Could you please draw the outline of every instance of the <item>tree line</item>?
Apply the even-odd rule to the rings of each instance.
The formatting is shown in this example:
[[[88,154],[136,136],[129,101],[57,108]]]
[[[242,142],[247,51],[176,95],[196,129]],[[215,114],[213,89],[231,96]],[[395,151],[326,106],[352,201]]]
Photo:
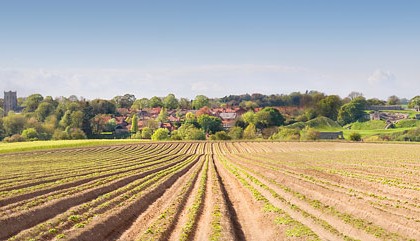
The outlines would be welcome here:
[[[178,98],[172,93],[164,97],[138,98],[131,94],[117,96],[109,100],[103,99],[88,100],[74,96],[54,98],[50,96],[44,97],[40,94],[33,94],[25,98],[19,98],[19,105],[23,108],[22,113],[4,113],[0,108],[0,114],[5,117],[0,118],[0,139],[10,141],[96,138],[100,133],[113,131],[116,126],[115,116],[124,116],[127,123],[131,123],[131,133],[133,138],[141,138],[186,140],[191,139],[238,139],[242,138],[251,139],[258,135],[268,137],[277,131],[274,127],[307,121],[319,116],[326,117],[343,125],[363,119],[365,114],[364,110],[370,105],[391,105],[406,104],[411,108],[420,108],[420,95],[409,100],[401,99],[396,96],[391,96],[386,100],[374,99],[366,99],[361,93],[355,92],[350,93],[347,97],[341,98],[337,95],[328,95],[315,91],[308,91],[304,93],[296,92],[286,95],[269,95],[257,94],[231,95],[220,98],[209,98],[203,95],[198,95],[192,100],[185,98]],[[239,107],[247,111],[242,117],[237,120],[234,127],[227,132],[224,129],[220,118],[210,115],[208,108],[232,108]],[[162,128],[157,124],[167,121],[167,110],[199,110],[194,114],[190,112],[185,115],[180,115],[180,123],[175,123],[176,129],[171,132],[166,128]],[[157,107],[161,107],[161,112],[156,120],[149,120],[146,127],[139,131],[137,125],[138,119],[137,112]],[[296,112],[283,114],[273,107],[297,107]]]

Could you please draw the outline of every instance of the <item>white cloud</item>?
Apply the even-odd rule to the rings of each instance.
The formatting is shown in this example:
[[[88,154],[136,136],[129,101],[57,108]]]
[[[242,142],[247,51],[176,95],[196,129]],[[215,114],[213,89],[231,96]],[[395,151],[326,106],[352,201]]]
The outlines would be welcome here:
[[[394,85],[396,82],[396,78],[394,74],[389,71],[384,71],[380,69],[378,69],[374,71],[368,79],[369,84],[373,86],[382,86],[384,85],[388,87],[391,85]]]

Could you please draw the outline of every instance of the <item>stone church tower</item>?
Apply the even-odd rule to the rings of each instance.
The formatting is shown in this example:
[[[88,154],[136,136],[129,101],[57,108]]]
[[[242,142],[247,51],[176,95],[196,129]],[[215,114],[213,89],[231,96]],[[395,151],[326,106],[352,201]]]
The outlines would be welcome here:
[[[9,111],[16,111],[18,106],[17,97],[17,92],[7,91],[9,92],[4,92],[4,113],[5,117],[7,115]]]

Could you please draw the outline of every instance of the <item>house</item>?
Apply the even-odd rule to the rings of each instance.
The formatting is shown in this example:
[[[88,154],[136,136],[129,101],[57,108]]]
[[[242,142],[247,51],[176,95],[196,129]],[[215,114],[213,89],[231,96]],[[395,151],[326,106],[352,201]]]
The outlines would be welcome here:
[[[400,105],[372,105],[367,107],[367,110],[373,110],[377,111],[382,110],[403,110],[402,106]]]

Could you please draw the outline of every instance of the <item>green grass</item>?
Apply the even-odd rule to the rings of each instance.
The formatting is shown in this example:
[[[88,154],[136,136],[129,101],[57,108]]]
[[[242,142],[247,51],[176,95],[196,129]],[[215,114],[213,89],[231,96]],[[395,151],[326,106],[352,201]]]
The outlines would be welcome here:
[[[385,128],[386,126],[386,122],[381,120],[369,120],[371,121],[359,122],[355,122],[351,124],[351,129],[354,130],[380,130]]]
[[[392,128],[390,129],[383,129],[365,130],[343,130],[343,132],[345,139],[349,139],[350,134],[354,132],[361,134],[362,138],[376,135],[385,134],[391,134],[401,132],[412,129],[413,128],[398,128],[392,129]]]
[[[47,141],[21,142],[15,143],[0,143],[0,153],[7,153],[20,151],[24,151],[45,150],[59,148],[75,148],[79,147],[100,146],[108,145],[125,144],[136,143],[141,142],[141,140],[123,139],[118,139],[116,140],[69,140]]]

